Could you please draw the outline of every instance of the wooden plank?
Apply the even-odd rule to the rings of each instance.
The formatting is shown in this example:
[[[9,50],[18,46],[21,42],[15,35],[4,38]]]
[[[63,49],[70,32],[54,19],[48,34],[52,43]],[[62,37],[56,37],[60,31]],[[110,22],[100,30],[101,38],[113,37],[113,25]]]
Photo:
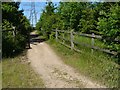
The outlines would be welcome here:
[[[63,33],[62,37],[65,38],[64,33]],[[64,43],[65,43],[64,39],[63,42]]]
[[[78,49],[74,48],[73,50],[80,53],[84,53]]]
[[[58,36],[58,38],[63,40],[68,41],[70,42],[71,41],[62,37]]]
[[[120,44],[120,40],[118,39],[116,39],[113,41]]]
[[[67,33],[68,33],[69,35],[70,31],[66,31],[58,30],[58,32]]]
[[[120,40],[118,39],[113,40],[111,39],[105,39],[101,37],[103,36],[98,35],[94,35],[94,37],[90,34],[81,33],[77,32],[73,32],[73,34],[74,34],[86,37],[91,38],[99,39],[103,39],[108,41],[112,40],[112,42],[119,43],[120,43]],[[58,30],[58,32],[64,32],[62,33],[67,32],[65,33],[70,33],[70,31]],[[53,31],[55,31],[54,29]]]
[[[70,36],[71,48],[72,50],[74,48],[74,44],[73,41],[74,37],[73,34],[73,30],[71,30]]]
[[[65,33],[70,33],[70,31],[59,30],[56,31],[60,32]],[[55,32],[56,30],[52,29],[54,30],[51,30]]]
[[[60,43],[69,48],[71,48],[71,46],[65,44],[59,41],[59,43]]]
[[[95,49],[100,51],[108,53],[113,55],[117,55],[118,53],[116,51],[112,51],[107,49],[102,49],[104,48],[97,47],[92,44],[92,46],[88,44],[79,42],[77,42],[73,40],[72,42],[75,44],[77,44],[88,47],[89,48]],[[83,33],[81,34],[77,32],[73,32],[73,34],[74,34],[87,37],[95,39],[95,38],[98,39],[102,39],[102,36],[97,35],[85,34]],[[63,40],[71,42],[71,40],[66,39],[62,37],[59,36],[57,37]],[[56,31],[64,32],[66,31],[58,30]],[[70,45],[69,48],[71,48]],[[78,50],[77,48],[76,51]],[[69,33],[70,33],[70,32],[69,31]],[[92,41],[93,43],[93,40]],[[118,39],[118,41],[119,41],[119,40]],[[67,45],[67,47],[68,47],[68,46]],[[73,47],[73,49],[74,49],[74,48]]]
[[[91,47],[94,49],[104,52],[110,54],[115,55],[119,54],[117,52],[108,50],[109,49],[104,49],[97,47]]]
[[[90,44],[82,43],[74,41],[74,44],[77,44],[88,47],[89,48],[95,49],[100,51],[108,53],[108,54],[117,55],[118,53],[114,51],[109,51],[111,50],[104,49],[94,46],[88,45]]]
[[[74,40],[74,44],[77,44],[88,47],[88,48],[92,48],[92,46],[88,44],[81,42],[83,43],[75,41]]]
[[[58,32],[56,28],[56,35],[55,35],[56,37],[56,41],[58,41]]]
[[[114,40],[108,37],[108,38],[102,38],[102,36],[99,35],[94,35],[93,37],[91,34],[85,34],[85,33],[81,33],[81,34],[77,32],[73,32],[73,34],[75,34],[75,35],[80,35],[80,36],[88,37],[88,38],[102,39],[107,41],[111,41],[116,43],[120,43],[120,40],[119,39],[116,39]],[[108,39],[109,38],[109,39]]]
[[[98,31],[92,30],[89,31],[98,35],[102,35],[102,33]]]
[[[87,34],[75,32],[73,32],[73,34],[83,36],[91,38],[102,39],[102,37],[98,35],[96,35],[92,36],[91,34]]]
[[[120,44],[120,40],[116,38],[114,39],[113,39],[109,37],[108,37],[103,40],[106,40],[108,42],[109,41]]]
[[[56,32],[56,29],[52,29],[53,32]]]
[[[93,48],[94,46],[94,42],[95,44],[94,38],[92,38],[91,40],[91,44]],[[95,36],[93,32],[92,35],[92,37],[94,37]],[[93,49],[91,49],[91,53],[93,54]]]
[[[15,30],[2,30],[2,32],[14,31]]]
[[[61,42],[58,42],[61,44],[71,49],[71,46],[65,44]],[[77,52],[81,53],[83,52],[77,49],[73,48],[73,50]]]

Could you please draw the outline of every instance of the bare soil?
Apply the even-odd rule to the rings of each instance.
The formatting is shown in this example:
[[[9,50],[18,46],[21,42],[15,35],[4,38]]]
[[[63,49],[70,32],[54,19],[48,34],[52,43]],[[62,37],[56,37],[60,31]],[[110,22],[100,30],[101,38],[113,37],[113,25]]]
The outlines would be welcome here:
[[[105,88],[105,86],[102,86],[98,84],[97,83],[92,81],[88,78],[79,73],[73,68],[63,63],[60,57],[56,55],[56,53],[52,50],[50,46],[44,42],[32,42],[31,45],[31,49],[29,49],[27,53],[27,57],[31,65],[36,72],[36,73],[40,74],[40,75],[44,82],[46,88]],[[35,32],[30,33],[33,34],[35,34]]]

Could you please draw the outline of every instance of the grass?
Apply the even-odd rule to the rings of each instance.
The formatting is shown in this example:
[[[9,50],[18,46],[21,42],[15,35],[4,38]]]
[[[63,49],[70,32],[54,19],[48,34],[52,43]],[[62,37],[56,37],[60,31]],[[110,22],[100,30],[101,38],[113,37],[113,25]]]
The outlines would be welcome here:
[[[92,38],[87,37],[78,35],[74,35],[74,39],[75,41],[87,44],[92,45],[91,42],[92,42]],[[94,39],[94,46],[96,46],[102,48],[106,48],[106,45],[98,39]],[[64,37],[69,40],[70,40],[70,34],[66,34],[65,32]],[[58,35],[60,35],[62,38],[63,34],[63,33]]]
[[[18,56],[13,58],[9,58],[3,59],[2,64],[2,87],[5,88],[40,88],[44,87],[44,85],[42,80],[39,75],[34,72],[30,66],[25,56],[26,55],[20,55]]]
[[[2,89],[2,62],[0,60],[0,89]]]
[[[50,45],[55,51],[62,59],[65,63],[75,68],[81,73],[86,76],[87,76],[92,79],[100,83],[101,84],[111,88],[114,87],[118,87],[119,75],[119,65],[113,62],[113,59],[115,58],[112,58],[108,55],[98,51],[94,51],[93,55],[91,52],[91,49],[80,46],[79,46],[81,51],[84,53],[78,53],[60,44],[55,42],[55,40],[51,40],[47,42],[50,44]]]
[[[92,38],[85,37],[81,36],[75,36],[75,38],[74,38],[76,41],[85,43],[91,45],[92,39]],[[94,39],[94,46],[96,46],[101,48],[105,48],[106,47],[104,43],[97,39]]]

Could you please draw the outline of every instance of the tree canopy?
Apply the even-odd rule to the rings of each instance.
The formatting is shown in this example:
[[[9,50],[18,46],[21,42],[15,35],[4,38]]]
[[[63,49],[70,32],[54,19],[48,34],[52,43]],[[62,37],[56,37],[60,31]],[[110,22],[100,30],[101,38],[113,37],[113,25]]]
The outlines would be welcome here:
[[[97,2],[93,3],[89,2],[60,2],[58,7],[56,9],[54,6],[52,2],[48,2],[45,9],[42,14],[36,28],[40,31],[44,32],[45,33],[49,32],[48,35],[49,35],[52,29],[55,28],[61,29],[68,30],[68,28],[73,29],[78,32],[87,33],[97,32],[97,34],[101,34],[104,39],[109,39],[107,40],[103,40],[108,48],[116,51],[120,51],[120,47],[119,43],[117,44],[112,41],[116,40],[120,40],[120,2]],[[42,27],[42,31],[41,29]]]
[[[24,16],[23,11],[24,10],[19,10],[19,8],[20,2],[2,2],[2,31],[3,29],[2,38],[2,53],[3,57],[6,56],[8,57],[13,55],[15,52],[19,52],[25,48],[27,40],[28,40],[28,34],[31,27],[29,22],[27,18]],[[15,34],[16,34],[14,37],[13,32],[14,31],[8,31],[10,30],[14,30],[15,28]]]

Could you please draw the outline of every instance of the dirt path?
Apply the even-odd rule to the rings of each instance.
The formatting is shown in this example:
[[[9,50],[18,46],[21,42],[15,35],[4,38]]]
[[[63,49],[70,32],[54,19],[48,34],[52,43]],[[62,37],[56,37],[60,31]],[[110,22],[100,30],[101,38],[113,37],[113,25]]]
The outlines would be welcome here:
[[[48,45],[44,42],[39,43],[35,42],[36,43],[31,44],[31,49],[29,49],[27,54],[28,58],[29,61],[30,59],[31,65],[35,71],[41,75],[41,77],[43,80],[45,84],[45,87],[50,88],[73,88],[77,87],[81,88],[85,87],[86,88],[95,88],[104,87],[99,85],[95,83],[94,83],[87,78],[83,76],[78,73],[71,67],[63,63],[60,59],[54,52],[50,47],[49,45]]]

